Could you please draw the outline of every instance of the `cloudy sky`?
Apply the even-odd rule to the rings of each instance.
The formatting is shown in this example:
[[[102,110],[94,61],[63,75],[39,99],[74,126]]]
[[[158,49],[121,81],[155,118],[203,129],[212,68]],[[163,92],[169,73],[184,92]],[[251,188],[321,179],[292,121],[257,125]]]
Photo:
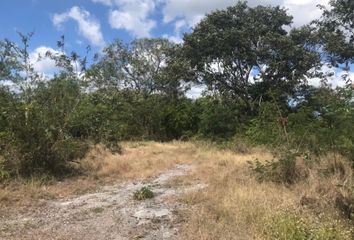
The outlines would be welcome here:
[[[17,30],[24,33],[34,31],[35,35],[32,42],[35,48],[40,47],[53,47],[61,34],[65,34],[70,47],[75,49],[88,44],[95,48],[99,49],[106,43],[118,38],[128,41],[134,38],[147,37],[165,37],[175,41],[180,41],[183,32],[189,31],[206,13],[235,4],[236,0],[70,0],[2,0],[0,11],[0,38],[9,38],[13,40],[17,38]],[[321,14],[315,5],[319,4],[326,5],[329,0],[248,0],[249,5],[253,6],[261,4],[266,5],[282,5],[294,16],[293,26],[298,26],[307,23]]]
[[[33,59],[40,53],[44,53],[50,49],[55,49],[56,42],[61,35],[65,35],[67,51],[74,50],[80,52],[89,44],[96,53],[106,44],[117,38],[127,41],[137,38],[146,37],[165,37],[176,42],[180,42],[183,32],[188,32],[205,14],[217,9],[223,9],[236,3],[236,0],[69,0],[1,0],[0,11],[0,39],[8,38],[14,41],[19,40],[17,32],[27,33],[34,31],[35,33],[31,43],[31,55]],[[248,4],[252,6],[261,5],[279,5],[285,7],[294,18],[294,27],[303,25],[320,16],[322,12],[315,6],[319,4],[328,6],[328,0],[249,0]],[[50,61],[43,61],[35,64],[36,69],[43,72],[50,71],[54,66]]]

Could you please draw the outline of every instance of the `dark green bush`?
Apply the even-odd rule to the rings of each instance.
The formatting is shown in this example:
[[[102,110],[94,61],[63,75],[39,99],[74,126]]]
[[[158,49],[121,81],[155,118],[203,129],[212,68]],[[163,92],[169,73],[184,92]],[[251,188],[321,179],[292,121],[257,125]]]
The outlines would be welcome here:
[[[141,200],[150,199],[154,197],[154,193],[149,189],[151,188],[146,187],[142,187],[142,188],[134,192],[133,198],[136,200]]]
[[[199,119],[198,133],[203,136],[211,139],[224,138],[230,138],[234,136],[237,131],[242,127],[239,120],[239,112],[238,105],[234,102],[227,98],[223,98],[222,96],[216,95],[214,96],[209,96],[198,99],[196,103],[199,113]]]
[[[80,100],[80,92],[79,85],[72,80],[59,78],[53,80],[47,84],[41,84],[32,96],[32,102],[26,103],[14,98],[12,106],[7,108],[5,114],[3,111],[2,123],[6,125],[2,130],[0,139],[1,147],[1,154],[4,158],[3,169],[12,176],[20,175],[27,176],[45,174],[61,175],[69,172],[68,162],[81,157],[87,152],[88,144],[80,139],[75,139],[69,132],[68,120]]]

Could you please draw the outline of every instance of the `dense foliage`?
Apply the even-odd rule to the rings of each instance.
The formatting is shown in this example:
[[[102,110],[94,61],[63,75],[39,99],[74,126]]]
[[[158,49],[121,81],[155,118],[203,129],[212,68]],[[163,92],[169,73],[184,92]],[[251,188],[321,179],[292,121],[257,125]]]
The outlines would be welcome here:
[[[207,138],[214,140],[225,140],[239,137],[270,146],[279,154],[280,161],[275,165],[259,165],[255,168],[262,172],[281,165],[283,174],[287,179],[297,156],[319,156],[328,153],[340,154],[354,162],[354,131],[352,123],[354,119],[353,92],[349,76],[344,74],[345,86],[334,89],[325,82],[332,76],[321,70],[324,66],[347,73],[354,57],[353,18],[353,1],[338,0],[331,1],[332,9],[323,9],[323,16],[308,26],[290,29],[292,19],[282,7],[259,7],[252,8],[241,2],[232,7],[210,13],[189,33],[185,35],[183,44],[174,44],[165,39],[139,39],[127,44],[117,40],[110,44],[87,65],[88,60],[75,53],[66,53],[64,36],[58,42],[58,51],[48,53],[40,58],[52,58],[59,70],[54,76],[48,77],[35,72],[28,51],[32,34],[20,35],[22,46],[7,40],[0,41],[0,80],[3,84],[0,90],[0,179],[19,176],[31,176],[39,174],[63,175],[71,172],[71,163],[83,156],[92,145],[100,143],[119,153],[119,141],[135,139],[151,139],[161,141],[176,139]],[[188,97],[187,90],[196,85],[205,85],[207,89],[204,94],[196,99]],[[319,88],[308,85],[308,80],[315,77],[323,82]],[[293,178],[284,181],[292,182]]]

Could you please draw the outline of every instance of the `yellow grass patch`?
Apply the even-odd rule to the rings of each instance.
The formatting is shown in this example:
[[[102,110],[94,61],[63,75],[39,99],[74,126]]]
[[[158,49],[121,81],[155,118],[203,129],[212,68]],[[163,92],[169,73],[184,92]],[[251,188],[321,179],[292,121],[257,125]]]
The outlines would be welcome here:
[[[199,147],[196,153],[198,157],[195,161],[199,166],[194,174],[208,183],[209,187],[201,192],[187,194],[181,200],[197,207],[191,212],[183,230],[183,239],[310,239],[353,239],[350,223],[339,216],[337,211],[332,205],[318,206],[314,209],[307,206],[303,206],[301,201],[306,194],[322,201],[320,193],[309,189],[326,185],[328,194],[338,179],[337,175],[326,178],[321,178],[313,172],[309,180],[303,181],[292,186],[288,187],[278,184],[267,182],[261,183],[255,180],[247,162],[256,159],[263,161],[273,159],[272,155],[263,149],[253,149],[247,154],[239,154],[229,151],[221,151],[215,148]]]
[[[96,146],[80,163],[80,167],[90,176],[98,178],[129,179],[143,179],[159,175],[163,171],[172,168],[177,164],[182,163],[192,163],[192,159],[190,157],[196,150],[192,143],[186,143],[176,142],[168,143],[146,142],[122,142],[123,154],[114,154],[109,151],[100,145]]]

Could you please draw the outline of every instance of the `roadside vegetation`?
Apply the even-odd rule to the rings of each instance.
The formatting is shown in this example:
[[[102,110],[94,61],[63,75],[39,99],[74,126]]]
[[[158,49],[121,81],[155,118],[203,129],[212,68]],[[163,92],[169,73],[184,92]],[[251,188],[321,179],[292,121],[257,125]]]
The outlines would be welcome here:
[[[194,205],[193,212],[184,211],[185,223],[180,236],[189,239],[353,239],[354,197],[353,175],[354,157],[354,117],[353,86],[350,77],[354,62],[354,5],[352,0],[331,0],[331,9],[323,9],[323,16],[310,24],[297,28],[291,28],[292,17],[282,8],[260,6],[252,8],[242,1],[224,10],[219,10],[206,15],[191,32],[185,34],[183,44],[174,44],[165,39],[138,39],[128,44],[116,39],[91,59],[66,51],[64,35],[58,42],[58,51],[46,53],[38,59],[49,58],[56,62],[58,72],[52,76],[44,76],[34,71],[28,51],[32,34],[20,34],[21,45],[6,39],[0,42],[0,136],[0,204],[6,208],[31,205],[37,199],[71,195],[91,190],[101,183],[141,178],[150,178],[178,163],[187,163],[197,166],[190,176],[179,179],[180,184],[187,184],[198,178],[209,185],[205,191],[186,194],[175,200]],[[186,92],[192,87],[203,85],[208,89],[197,99],[187,97]],[[134,198],[141,200],[154,196],[148,189],[141,189]],[[345,84],[334,88],[329,83],[334,75],[340,76]],[[310,85],[308,80],[315,78],[322,83],[316,87]]]

